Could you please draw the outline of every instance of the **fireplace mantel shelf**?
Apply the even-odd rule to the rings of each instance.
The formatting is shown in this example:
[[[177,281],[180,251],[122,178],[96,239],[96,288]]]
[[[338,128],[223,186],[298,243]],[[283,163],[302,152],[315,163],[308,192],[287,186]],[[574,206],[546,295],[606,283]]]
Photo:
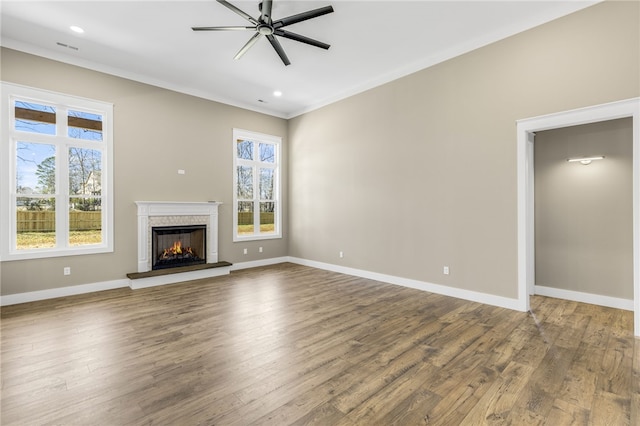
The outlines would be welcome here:
[[[215,201],[192,202],[186,201],[136,201],[138,208],[138,215],[155,216],[190,215],[209,215],[213,208],[217,213],[217,207],[223,203]]]

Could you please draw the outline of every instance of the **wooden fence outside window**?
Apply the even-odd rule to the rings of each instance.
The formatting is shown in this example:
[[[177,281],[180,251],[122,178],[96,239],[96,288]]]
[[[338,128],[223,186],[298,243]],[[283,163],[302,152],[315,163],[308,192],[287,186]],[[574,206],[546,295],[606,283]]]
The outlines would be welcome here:
[[[51,232],[55,231],[55,211],[37,211],[21,210],[17,212],[17,232]],[[69,211],[69,230],[74,231],[101,230],[102,225],[102,218],[101,211]]]

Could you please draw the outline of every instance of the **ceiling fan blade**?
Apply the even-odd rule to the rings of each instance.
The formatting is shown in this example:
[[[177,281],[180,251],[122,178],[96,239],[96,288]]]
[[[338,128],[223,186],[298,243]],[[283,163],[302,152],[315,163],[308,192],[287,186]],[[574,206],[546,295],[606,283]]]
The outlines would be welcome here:
[[[258,32],[257,31],[251,38],[238,52],[233,59],[238,60],[261,38],[262,34]]]
[[[194,31],[215,31],[236,30],[256,30],[255,26],[251,27],[235,26],[219,26],[217,27],[192,27],[193,32]]]
[[[326,6],[321,8],[320,8],[298,14],[287,17],[279,20],[273,23],[273,26],[275,29],[290,25],[310,19],[334,12],[333,6]]]
[[[271,14],[272,8],[272,0],[264,0],[258,5],[260,6],[261,16],[260,21],[269,24],[273,23],[272,22]]]
[[[267,38],[285,65],[286,66],[290,65],[290,62],[284,50],[278,40],[272,35],[266,35]]]
[[[235,13],[241,16],[255,25],[258,25],[259,23],[258,21],[246,13],[230,3],[225,0],[216,0],[220,3]]]
[[[280,36],[293,40],[311,45],[317,47],[325,49],[329,49],[330,45],[301,35],[284,30],[279,29],[274,31],[274,34]]]

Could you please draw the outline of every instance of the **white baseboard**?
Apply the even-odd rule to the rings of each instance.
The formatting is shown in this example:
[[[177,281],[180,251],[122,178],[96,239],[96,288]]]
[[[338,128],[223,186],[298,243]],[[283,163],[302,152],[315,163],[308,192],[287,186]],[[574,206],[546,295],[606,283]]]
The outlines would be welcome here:
[[[520,302],[515,299],[462,289],[400,277],[294,257],[285,256],[274,258],[236,263],[230,267],[216,268],[205,271],[214,271],[215,276],[223,275],[233,271],[288,262],[402,286],[470,301],[520,311],[525,311]],[[170,278],[165,281],[162,277],[153,277],[134,280],[125,279],[101,282],[53,289],[0,296],[0,306],[4,306],[35,301],[82,294],[119,288],[128,287],[135,289],[167,284],[182,281],[204,278],[211,276],[175,274],[180,277],[179,281]],[[535,294],[633,311],[633,300],[624,299],[539,286],[535,286]],[[194,271],[186,274],[191,274],[203,271]]]
[[[233,271],[251,268],[263,266],[267,266],[282,263],[289,262],[290,257],[281,257],[265,259],[254,261],[235,263],[231,266],[231,271]]]
[[[563,299],[602,306],[630,311],[634,311],[634,299],[625,299],[574,291],[535,285],[534,290],[535,294],[538,295]]]
[[[383,274],[331,264],[292,257],[288,257],[288,261],[293,263],[360,277],[416,289],[447,296],[484,304],[501,307],[522,312],[526,311],[526,307],[517,299],[515,299],[462,289],[421,281],[406,278]]]
[[[73,286],[37,291],[14,294],[10,295],[0,296],[0,306],[5,306],[36,301],[76,295],[114,289],[128,287],[129,283],[129,279],[116,280]]]

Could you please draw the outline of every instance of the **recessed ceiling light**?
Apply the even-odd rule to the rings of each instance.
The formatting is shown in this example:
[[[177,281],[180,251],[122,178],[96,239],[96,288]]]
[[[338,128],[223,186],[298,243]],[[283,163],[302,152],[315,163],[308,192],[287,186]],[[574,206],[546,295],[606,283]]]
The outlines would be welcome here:
[[[74,25],[69,27],[72,31],[79,34],[84,33],[84,29],[78,26],[77,26]]]
[[[275,97],[279,97],[282,96],[282,92],[277,90],[273,92],[273,94]]]

